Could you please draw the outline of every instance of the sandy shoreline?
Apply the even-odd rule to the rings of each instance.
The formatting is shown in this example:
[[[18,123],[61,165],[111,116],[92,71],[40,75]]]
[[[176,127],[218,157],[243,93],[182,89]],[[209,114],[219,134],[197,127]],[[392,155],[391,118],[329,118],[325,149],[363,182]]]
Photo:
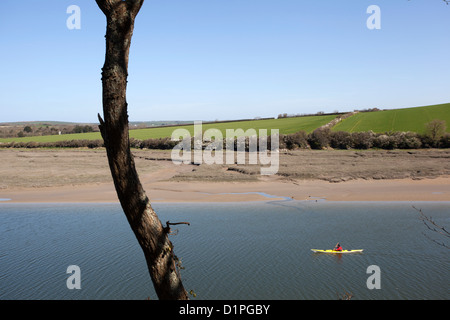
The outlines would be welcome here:
[[[318,199],[333,201],[450,201],[450,151],[434,150],[400,152],[346,151],[304,151],[292,152],[280,155],[280,174],[271,176],[256,175],[253,171],[259,172],[259,168],[250,166],[220,165],[211,166],[175,165],[170,160],[170,152],[134,150],[135,160],[141,181],[151,202],[228,202],[282,200],[288,199],[314,201]],[[70,203],[118,202],[117,197],[111,177],[104,150],[23,150],[0,149],[0,203]]]
[[[331,183],[324,181],[306,181],[284,182],[275,181],[267,182],[244,182],[228,183],[206,182],[156,182],[149,185],[144,185],[147,194],[152,202],[229,202],[252,201],[284,200],[288,198],[296,200],[305,200],[314,201],[318,199],[323,199],[331,201],[450,201],[450,178],[437,178],[416,181],[411,179],[393,180],[356,180],[338,183]],[[14,190],[0,190],[0,199],[12,199],[1,203],[74,203],[117,202],[117,197],[112,183],[103,183],[101,184],[38,188],[22,188]]]

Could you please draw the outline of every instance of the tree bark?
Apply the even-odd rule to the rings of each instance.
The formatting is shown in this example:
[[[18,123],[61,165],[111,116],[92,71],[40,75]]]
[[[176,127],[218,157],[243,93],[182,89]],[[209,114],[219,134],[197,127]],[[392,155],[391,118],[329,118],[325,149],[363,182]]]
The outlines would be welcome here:
[[[140,182],[135,166],[134,160],[130,150],[128,116],[127,110],[126,93],[128,70],[128,59],[135,18],[143,4],[143,0],[95,0],[107,19],[105,64],[102,69],[103,103],[104,121],[99,114],[100,128],[106,149],[110,168],[117,194],[126,217],[144,253],[150,275],[159,299],[188,299],[187,293],[182,284],[178,269],[176,267],[172,245]]]

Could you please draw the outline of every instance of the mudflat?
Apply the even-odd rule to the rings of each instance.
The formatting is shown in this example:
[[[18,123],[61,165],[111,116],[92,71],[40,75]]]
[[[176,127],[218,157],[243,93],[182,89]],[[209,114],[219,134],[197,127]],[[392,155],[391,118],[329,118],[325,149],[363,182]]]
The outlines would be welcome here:
[[[216,164],[212,165],[176,164],[171,161],[171,150],[135,150],[133,152],[140,179],[151,201],[174,202],[195,202],[250,201],[282,199],[288,198],[313,201],[320,199],[339,201],[450,201],[450,150],[444,149],[397,150],[298,150],[279,153],[280,164],[277,175],[265,176],[260,175],[260,165],[238,164]],[[0,149],[0,198],[13,202],[113,202],[117,200],[104,149]]]

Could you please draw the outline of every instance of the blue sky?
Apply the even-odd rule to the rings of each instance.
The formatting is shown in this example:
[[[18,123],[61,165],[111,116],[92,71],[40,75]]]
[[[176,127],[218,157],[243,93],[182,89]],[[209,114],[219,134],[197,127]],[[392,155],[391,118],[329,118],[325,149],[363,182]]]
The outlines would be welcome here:
[[[146,0],[137,18],[131,47],[127,96],[130,120],[218,120],[276,116],[280,113],[307,113],[341,111],[374,107],[390,109],[450,102],[449,86],[450,64],[450,6],[439,0],[309,0]],[[97,113],[102,113],[101,98],[101,68],[104,62],[106,20],[94,0],[0,0],[1,73],[0,78],[0,122],[46,120],[97,122]],[[81,10],[81,30],[70,30],[66,27],[67,7],[77,4]],[[367,7],[377,4],[381,10],[381,30],[370,30],[366,27]]]

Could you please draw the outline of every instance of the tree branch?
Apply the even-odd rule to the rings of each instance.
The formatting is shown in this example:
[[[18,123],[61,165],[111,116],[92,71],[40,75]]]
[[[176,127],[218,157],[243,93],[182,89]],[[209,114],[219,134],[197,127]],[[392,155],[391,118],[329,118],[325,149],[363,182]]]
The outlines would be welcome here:
[[[445,229],[445,227],[438,225],[432,218],[427,216],[423,213],[421,209],[417,209],[417,208],[413,206],[413,207],[420,215],[420,219],[429,230],[433,232],[437,233],[447,238],[450,238],[450,232]],[[450,249],[450,247],[443,242],[442,243],[435,240],[430,237],[424,233],[422,232],[423,235],[432,241],[443,247]]]
[[[117,4],[121,2],[121,0],[96,0],[96,2],[99,7],[106,16],[110,16],[109,15],[114,7],[118,5]]]
[[[163,228],[165,233],[169,234],[170,232],[171,234],[171,230],[170,225],[176,225],[185,224],[189,226],[190,226],[190,223],[188,222],[184,222],[170,223],[168,220],[166,223],[166,227]]]
[[[132,15],[134,17],[137,15],[141,8],[144,0],[127,0],[126,3],[127,7],[129,11]]]
[[[143,4],[144,0],[124,0],[126,1],[118,0],[95,0],[97,4],[102,11],[107,17],[123,3],[126,7],[132,18],[135,18]]]

